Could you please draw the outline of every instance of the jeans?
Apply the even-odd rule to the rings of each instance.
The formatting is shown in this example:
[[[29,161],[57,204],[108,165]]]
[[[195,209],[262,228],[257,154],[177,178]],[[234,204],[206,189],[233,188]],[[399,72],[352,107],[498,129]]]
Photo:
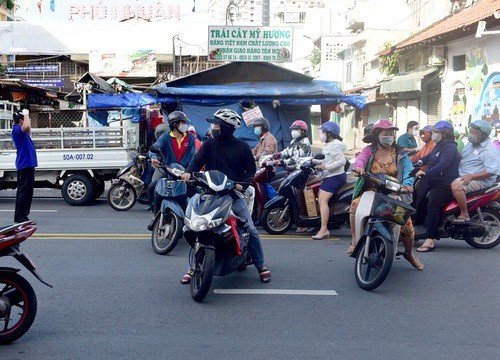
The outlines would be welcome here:
[[[156,214],[159,210],[159,208],[161,204],[161,200],[156,196],[155,195],[155,188],[158,181],[160,179],[165,177],[165,175],[157,169],[155,169],[152,177],[151,182],[148,187],[148,194],[150,205],[152,206],[153,212],[156,216]]]
[[[244,199],[239,197],[233,201],[232,210],[236,217],[242,221],[246,222],[247,226],[247,230],[249,234],[248,249],[255,266],[258,268],[264,265],[264,255],[262,246],[259,234],[254,224],[248,207]]]

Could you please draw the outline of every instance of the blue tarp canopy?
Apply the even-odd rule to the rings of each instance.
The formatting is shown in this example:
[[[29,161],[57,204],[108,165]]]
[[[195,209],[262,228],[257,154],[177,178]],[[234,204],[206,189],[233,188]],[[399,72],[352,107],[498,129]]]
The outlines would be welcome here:
[[[158,91],[158,101],[165,103],[185,102],[193,104],[218,104],[248,98],[260,103],[271,102],[278,99],[282,105],[295,105],[302,106],[330,104],[334,102],[344,102],[352,106],[363,109],[365,102],[365,96],[347,95],[341,92],[336,82],[331,81],[313,80],[308,82],[297,82],[287,81],[275,82],[243,82],[220,85],[186,85],[179,87],[173,86],[169,86],[168,83],[163,83],[154,88]]]
[[[156,98],[152,95],[147,93],[142,93],[138,94],[134,93],[126,93],[122,94],[89,94],[88,97],[87,109],[103,109],[126,108],[139,108],[143,106],[155,104],[157,102]]]

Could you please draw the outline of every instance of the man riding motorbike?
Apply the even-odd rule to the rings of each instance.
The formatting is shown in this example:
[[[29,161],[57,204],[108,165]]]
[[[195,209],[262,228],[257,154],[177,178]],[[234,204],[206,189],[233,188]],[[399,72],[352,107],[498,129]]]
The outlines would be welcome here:
[[[211,124],[211,138],[207,139],[191,161],[181,179],[188,182],[192,172],[201,170],[204,165],[206,170],[217,170],[223,173],[230,179],[236,182],[251,184],[256,171],[256,166],[252,152],[247,143],[236,138],[233,134],[237,127],[241,126],[241,117],[231,109],[221,109],[214,113],[214,117],[206,120]],[[232,210],[236,217],[244,221],[248,226],[246,230],[249,234],[248,250],[260,277],[261,283],[268,283],[271,279],[271,273],[265,264],[263,251],[259,234],[253,223],[250,211],[241,192],[245,187],[238,183],[233,198]],[[191,269],[181,279],[181,283],[188,284],[191,280],[192,273]]]
[[[252,124],[254,128],[254,134],[259,136],[259,143],[252,149],[252,153],[254,157],[257,166],[258,166],[260,158],[265,155],[271,155],[276,153],[278,148],[277,140],[270,131],[270,125],[268,120],[264,118],[260,118],[255,120]]]
[[[493,144],[489,137],[492,130],[491,124],[483,120],[476,120],[470,125],[468,138],[469,142],[462,151],[462,158],[460,162],[459,171],[460,177],[453,181],[452,186],[453,195],[460,208],[460,214],[455,221],[459,222],[468,221],[470,219],[467,207],[466,194],[491,187],[496,182],[496,176],[500,175],[500,160],[498,151]]]
[[[196,152],[195,145],[195,137],[188,133],[187,116],[181,111],[174,111],[168,115],[167,119],[170,129],[170,133],[164,132],[154,144],[162,150],[164,164],[179,164],[186,168]],[[155,186],[159,179],[166,176],[161,172],[157,168],[154,172],[150,185],[148,187],[148,192],[149,200],[153,208],[153,218],[147,228],[151,231],[154,224],[155,215],[158,211],[160,203],[154,197]],[[151,164],[155,167],[159,167],[160,163],[156,154],[150,153]]]

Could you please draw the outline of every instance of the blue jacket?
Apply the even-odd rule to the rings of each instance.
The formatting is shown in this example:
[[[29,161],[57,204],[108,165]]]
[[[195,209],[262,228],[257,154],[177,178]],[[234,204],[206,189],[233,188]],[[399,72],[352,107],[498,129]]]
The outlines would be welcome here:
[[[451,185],[452,182],[459,177],[459,172],[460,156],[456,144],[453,139],[443,139],[437,143],[433,150],[427,155],[421,159],[424,165],[428,166],[427,171],[425,172],[428,184],[431,187],[438,185]]]
[[[164,159],[164,165],[179,164],[185,168],[187,167],[194,156],[196,152],[195,143],[195,138],[193,134],[188,133],[188,147],[185,153],[180,162],[176,158],[174,150],[172,146],[172,138],[169,132],[166,132],[160,136],[160,138],[153,144],[161,148]],[[149,151],[149,155],[151,159],[155,159],[158,157],[154,154]]]

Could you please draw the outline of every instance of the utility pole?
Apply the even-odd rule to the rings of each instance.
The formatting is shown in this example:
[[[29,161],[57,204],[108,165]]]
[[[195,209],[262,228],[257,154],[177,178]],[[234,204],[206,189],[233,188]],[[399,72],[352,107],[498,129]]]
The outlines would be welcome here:
[[[172,39],[172,57],[173,55],[172,64],[173,68],[172,73],[173,71],[173,76],[175,79],[176,73],[176,62],[175,45],[175,40],[180,38],[178,34],[176,35],[174,35]]]
[[[270,0],[263,0],[262,3],[262,26],[270,26]]]

